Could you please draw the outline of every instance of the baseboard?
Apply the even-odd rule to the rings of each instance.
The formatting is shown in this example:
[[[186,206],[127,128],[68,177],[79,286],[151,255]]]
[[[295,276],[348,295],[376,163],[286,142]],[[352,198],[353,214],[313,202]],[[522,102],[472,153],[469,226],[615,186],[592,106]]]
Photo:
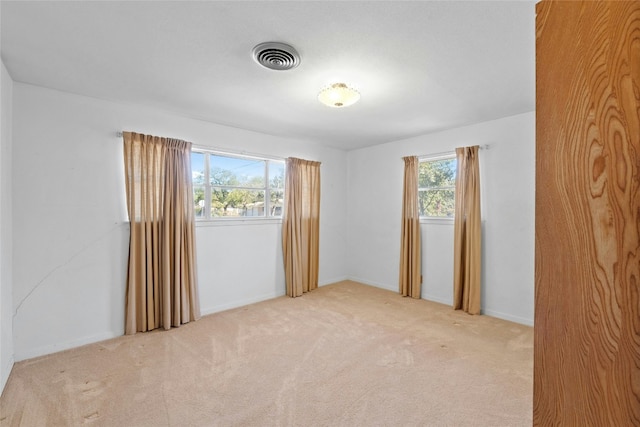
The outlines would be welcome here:
[[[14,359],[12,356],[2,368],[0,380],[0,395],[2,395],[2,393],[10,375],[14,364]]]
[[[430,295],[422,295],[422,299],[450,306],[452,305],[452,302],[443,298],[437,297]]]
[[[372,286],[391,291],[396,292],[398,291],[397,285],[396,287],[385,284],[364,279],[352,276],[348,276],[347,279],[356,282]]]
[[[67,342],[44,346],[22,352],[16,351],[14,360],[19,361],[29,359],[54,353],[85,345],[94,343],[122,336],[123,332],[117,333],[112,331]],[[230,309],[282,296],[284,292],[279,293],[275,292],[246,299],[234,301],[226,304],[217,305],[207,309],[201,310],[201,314],[205,315]]]
[[[491,310],[482,310],[482,314],[485,315],[529,326],[533,326],[534,324],[533,320],[525,318]],[[347,279],[360,283],[396,292],[398,291],[398,289],[381,283],[375,282],[369,280],[351,276]],[[422,295],[422,299],[446,305],[451,306],[452,301],[430,295]]]
[[[16,351],[14,356],[16,362],[41,356],[47,355],[74,348],[118,337],[123,335],[124,331],[118,333],[114,332],[107,332],[100,334],[82,338],[63,343],[57,343],[52,345],[48,345],[22,352]]]
[[[217,305],[205,309],[201,309],[201,315],[207,315],[212,314],[223,311],[236,308],[255,303],[283,296],[285,294],[284,290],[281,292],[276,292],[264,294],[254,297],[238,300],[233,301],[228,303]]]
[[[482,310],[482,314],[493,317],[501,319],[528,326],[534,326],[534,321],[531,319],[525,318],[491,310]]]
[[[101,334],[90,336],[67,342],[44,346],[22,352],[16,351],[13,359],[10,360],[6,367],[2,367],[4,372],[10,372],[14,363],[20,361],[54,353],[85,345],[118,337],[124,334],[121,332],[106,332]],[[206,315],[239,307],[283,296],[285,292],[273,292],[258,296],[239,300],[205,309],[201,311],[202,315]],[[346,280],[350,280],[394,292],[398,292],[396,288],[388,285],[352,276],[346,276],[324,281],[318,286],[322,286]],[[529,326],[534,326],[534,320],[491,310],[482,310],[483,314],[489,316]],[[432,301],[443,304],[450,305],[450,301],[428,295],[424,295],[423,299]],[[8,374],[6,378],[1,378],[2,383],[0,389],[1,391],[8,378]]]
[[[318,283],[318,285],[319,287],[328,285],[336,283],[347,280],[351,280],[346,276],[342,276],[328,280],[322,280],[324,281]]]

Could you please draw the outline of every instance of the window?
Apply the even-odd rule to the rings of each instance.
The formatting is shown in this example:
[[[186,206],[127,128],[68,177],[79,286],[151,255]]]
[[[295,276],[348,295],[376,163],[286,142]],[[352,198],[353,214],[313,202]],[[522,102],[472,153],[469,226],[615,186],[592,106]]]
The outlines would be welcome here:
[[[418,189],[420,216],[427,217],[454,218],[456,161],[455,152],[449,155],[420,159],[419,168],[419,191]]]
[[[192,150],[191,158],[194,199],[194,206],[196,219],[207,219],[237,217],[251,217],[266,218],[281,217],[284,194],[284,179],[285,165],[284,161],[275,160],[230,154],[196,150]]]

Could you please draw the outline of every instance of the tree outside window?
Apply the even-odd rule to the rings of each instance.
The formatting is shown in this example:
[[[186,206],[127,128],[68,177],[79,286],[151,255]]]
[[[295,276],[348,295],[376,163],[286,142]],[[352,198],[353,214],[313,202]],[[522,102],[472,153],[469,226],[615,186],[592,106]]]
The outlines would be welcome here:
[[[453,218],[454,214],[455,196],[456,159],[454,153],[450,156],[437,158],[438,159],[421,159],[419,165],[419,208],[421,217]]]

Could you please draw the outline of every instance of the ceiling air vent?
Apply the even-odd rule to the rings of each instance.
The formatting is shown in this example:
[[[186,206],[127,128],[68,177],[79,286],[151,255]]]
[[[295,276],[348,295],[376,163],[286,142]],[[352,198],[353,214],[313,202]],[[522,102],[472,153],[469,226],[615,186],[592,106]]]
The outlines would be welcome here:
[[[275,42],[266,42],[258,45],[253,48],[253,59],[259,64],[267,68],[274,70],[288,70],[296,67],[299,65],[300,59],[299,55],[293,47],[286,44]]]

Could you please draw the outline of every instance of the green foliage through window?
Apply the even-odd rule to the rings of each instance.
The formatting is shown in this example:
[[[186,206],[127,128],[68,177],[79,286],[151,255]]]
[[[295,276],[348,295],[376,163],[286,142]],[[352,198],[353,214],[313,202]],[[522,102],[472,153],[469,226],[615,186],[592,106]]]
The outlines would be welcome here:
[[[191,157],[195,215],[199,219],[206,219],[222,217],[280,217],[282,213],[282,207],[284,194],[284,161],[280,161],[196,151],[192,151]]]
[[[427,159],[419,161],[419,190],[418,194],[419,198],[419,202],[420,216],[429,217],[448,217],[453,218],[454,214],[455,196],[456,157],[450,157],[431,160]]]

